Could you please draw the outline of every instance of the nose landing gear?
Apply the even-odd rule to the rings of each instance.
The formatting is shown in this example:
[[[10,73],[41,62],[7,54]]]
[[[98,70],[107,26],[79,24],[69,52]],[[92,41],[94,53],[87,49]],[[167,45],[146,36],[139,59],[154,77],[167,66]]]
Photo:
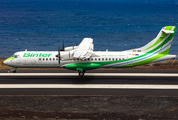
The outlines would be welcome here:
[[[16,69],[18,68],[14,67],[11,69],[13,69],[13,73],[16,73]]]

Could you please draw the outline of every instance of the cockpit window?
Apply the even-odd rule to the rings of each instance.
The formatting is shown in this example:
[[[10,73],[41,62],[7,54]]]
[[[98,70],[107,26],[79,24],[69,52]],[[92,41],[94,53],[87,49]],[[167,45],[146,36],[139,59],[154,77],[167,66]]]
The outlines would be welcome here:
[[[11,57],[17,58],[17,55],[15,54],[14,53]]]
[[[15,54],[14,54],[10,57],[15,57]]]

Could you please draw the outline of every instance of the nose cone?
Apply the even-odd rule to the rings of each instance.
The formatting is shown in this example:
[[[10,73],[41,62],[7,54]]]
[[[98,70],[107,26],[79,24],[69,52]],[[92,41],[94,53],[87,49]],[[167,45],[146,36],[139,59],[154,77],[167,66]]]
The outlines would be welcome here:
[[[16,59],[13,57],[9,57],[11,58],[7,58],[6,61],[5,59],[3,63],[6,65],[10,65],[10,63],[11,63],[13,59]]]
[[[10,61],[6,59],[6,60],[2,62],[6,65],[8,65],[8,61]]]

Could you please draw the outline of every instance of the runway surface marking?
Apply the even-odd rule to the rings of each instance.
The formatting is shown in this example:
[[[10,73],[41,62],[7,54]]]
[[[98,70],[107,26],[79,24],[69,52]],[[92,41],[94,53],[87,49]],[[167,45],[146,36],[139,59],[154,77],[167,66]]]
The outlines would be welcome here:
[[[139,77],[143,76],[156,77],[178,77],[178,74],[174,73],[85,73],[85,76],[135,76]],[[78,73],[0,73],[0,76],[78,76]]]
[[[104,89],[102,88],[107,89],[178,89],[178,85],[154,85],[138,84],[139,85],[135,84],[116,84],[118,85],[114,84],[0,84],[0,88],[84,88],[88,89],[86,88],[93,89]]]

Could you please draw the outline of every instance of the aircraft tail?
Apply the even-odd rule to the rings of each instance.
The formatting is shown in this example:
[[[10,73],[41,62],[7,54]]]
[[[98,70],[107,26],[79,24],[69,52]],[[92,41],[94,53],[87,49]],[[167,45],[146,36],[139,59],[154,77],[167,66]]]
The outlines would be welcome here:
[[[123,52],[136,52],[149,53],[153,53],[153,52],[158,54],[161,53],[168,54],[169,52],[169,50],[171,46],[174,35],[177,27],[175,26],[165,26],[167,27],[163,27],[158,34],[157,37],[150,42],[144,46],[139,48],[134,49],[125,51]]]
[[[168,54],[169,52],[169,50],[171,46],[175,32],[177,27],[175,26],[165,26],[167,27],[163,27],[160,31],[156,38],[154,39],[150,42],[144,46],[140,48],[137,48],[141,50],[141,52],[147,53],[151,53],[157,51],[157,53],[161,53]]]

